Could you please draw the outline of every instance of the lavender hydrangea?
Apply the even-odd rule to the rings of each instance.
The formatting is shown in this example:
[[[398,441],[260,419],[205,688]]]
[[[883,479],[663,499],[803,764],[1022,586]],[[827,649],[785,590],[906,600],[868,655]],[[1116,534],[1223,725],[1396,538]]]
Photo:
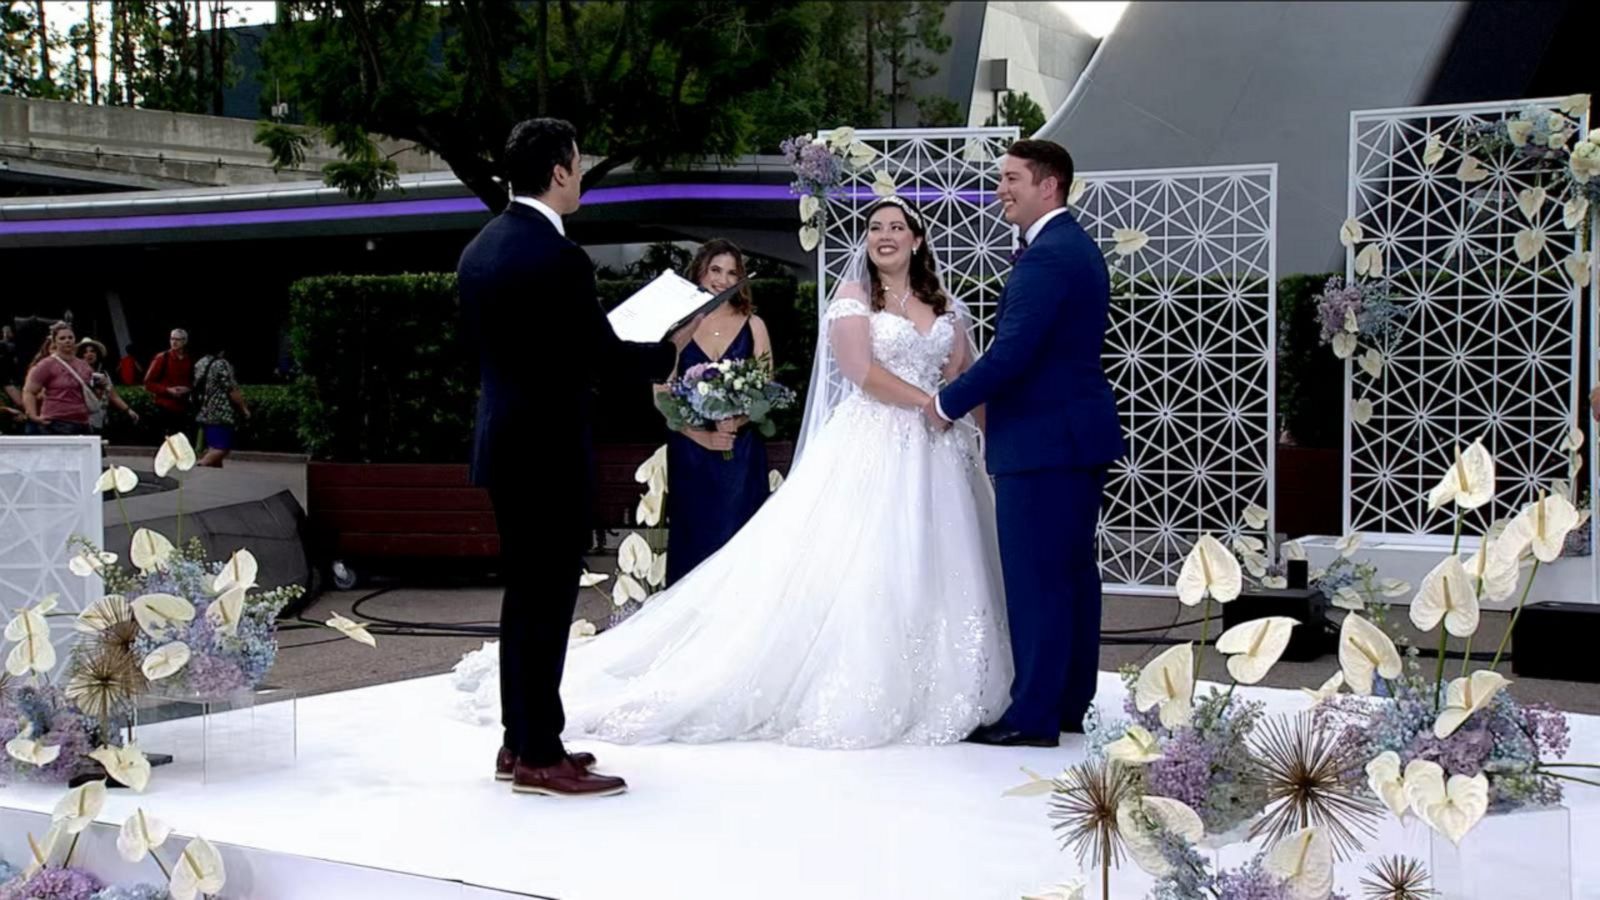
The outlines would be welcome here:
[[[797,176],[790,188],[797,193],[808,194],[821,198],[838,186],[842,181],[844,170],[841,161],[832,151],[826,142],[816,142],[808,135],[798,135],[781,142],[780,151]]]
[[[1321,341],[1325,344],[1332,342],[1334,336],[1345,331],[1347,315],[1354,315],[1359,335],[1373,341],[1380,341],[1390,336],[1404,318],[1404,309],[1391,298],[1380,282],[1368,281],[1347,284],[1342,277],[1334,276],[1326,282],[1322,292],[1315,297],[1321,329]]]
[[[107,887],[92,896],[89,900],[170,900],[170,895],[166,887],[145,883],[129,887],[121,886],[113,886]]]
[[[16,759],[9,754],[0,754],[0,782],[17,781],[34,781],[52,783],[65,783],[96,744],[94,724],[75,709],[55,685],[22,685],[10,687],[0,694],[0,745],[9,741],[31,726],[31,738],[46,745],[60,747],[60,752],[54,761],[44,766],[36,766]]]
[[[81,869],[69,868],[44,868],[26,881],[16,878],[0,887],[0,900],[88,900],[104,886],[93,874]]]

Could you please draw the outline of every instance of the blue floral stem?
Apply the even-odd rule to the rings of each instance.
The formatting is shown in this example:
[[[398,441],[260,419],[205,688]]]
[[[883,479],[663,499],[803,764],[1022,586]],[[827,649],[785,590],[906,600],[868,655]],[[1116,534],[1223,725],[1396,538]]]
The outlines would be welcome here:
[[[155,863],[165,879],[170,882],[171,878],[171,873],[162,861],[160,860],[158,855],[153,848],[149,852],[150,856]]]
[[[1537,767],[1542,768],[1587,768],[1600,769],[1600,764],[1574,763],[1546,763],[1540,762]]]
[[[1548,777],[1579,783],[1594,787],[1600,788],[1600,782],[1597,782],[1555,772],[1540,770],[1542,774]]]
[[[1496,652],[1495,656],[1491,664],[1490,671],[1496,671],[1498,666],[1522,611],[1542,561],[1536,557],[1529,579],[1520,598],[1516,609]]]

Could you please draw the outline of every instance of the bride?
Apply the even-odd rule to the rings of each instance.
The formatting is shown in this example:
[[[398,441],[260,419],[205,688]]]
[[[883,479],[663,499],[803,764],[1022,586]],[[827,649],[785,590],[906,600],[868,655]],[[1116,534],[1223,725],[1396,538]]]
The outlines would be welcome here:
[[[795,464],[788,480],[727,545],[619,626],[569,651],[561,696],[568,716],[564,738],[590,737],[616,743],[758,739],[812,747],[854,749],[893,743],[934,744],[958,741],[1003,713],[1012,676],[991,493],[972,428],[930,430],[919,411],[932,393],[974,362],[963,308],[941,288],[920,214],[893,196],[869,208],[866,241],[822,316],[810,393]]]

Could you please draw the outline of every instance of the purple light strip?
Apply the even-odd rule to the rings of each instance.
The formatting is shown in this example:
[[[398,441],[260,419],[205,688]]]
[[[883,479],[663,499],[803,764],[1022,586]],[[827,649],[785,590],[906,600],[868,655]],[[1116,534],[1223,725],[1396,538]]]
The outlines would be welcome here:
[[[0,235],[49,234],[241,226],[418,216],[485,213],[484,205],[475,197],[458,197],[248,210],[54,219],[0,221]],[[585,205],[671,201],[789,201],[797,199],[788,186],[749,184],[701,184],[682,183],[597,188],[584,195]],[[916,202],[953,198],[984,205],[993,200],[992,193],[980,191],[949,192],[926,188],[903,191],[901,195]],[[842,195],[854,201],[870,200],[874,195],[871,189],[858,187],[845,190]]]

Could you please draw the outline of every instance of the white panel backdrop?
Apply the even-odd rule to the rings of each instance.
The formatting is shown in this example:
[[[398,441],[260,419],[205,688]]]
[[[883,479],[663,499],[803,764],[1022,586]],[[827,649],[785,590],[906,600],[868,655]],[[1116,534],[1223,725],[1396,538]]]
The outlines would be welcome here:
[[[100,545],[104,540],[101,497],[92,489],[101,472],[101,439],[90,437],[0,437],[0,604],[7,619],[24,605],[30,605],[51,594],[59,595],[58,612],[72,615],[51,615],[52,638],[62,659],[76,636],[72,627],[76,613],[101,596],[100,579],[74,576],[68,569],[69,537],[83,536]]]
[[[1374,411],[1366,426],[1347,421],[1345,449],[1345,531],[1447,542],[1453,529],[1451,509],[1428,511],[1425,495],[1452,461],[1456,445],[1481,438],[1497,458],[1497,499],[1468,515],[1463,533],[1473,537],[1535,498],[1538,490],[1568,476],[1567,456],[1558,447],[1568,428],[1581,420],[1580,359],[1595,343],[1586,337],[1582,293],[1561,268],[1564,257],[1586,245],[1581,230],[1564,225],[1560,199],[1547,202],[1530,221],[1517,205],[1521,190],[1544,185],[1555,195],[1554,177],[1516,151],[1476,154],[1488,176],[1475,182],[1457,178],[1468,128],[1513,117],[1530,106],[1554,110],[1559,99],[1362,111],[1351,113],[1349,215],[1362,223],[1367,242],[1347,252],[1347,274],[1353,275],[1356,251],[1374,243],[1382,247],[1390,295],[1410,310],[1402,328],[1379,350],[1385,363],[1377,378],[1347,364],[1347,406],[1365,398]],[[1521,261],[1513,246],[1519,230],[1540,227],[1547,238],[1542,252]],[[1445,152],[1431,167],[1422,158],[1430,136],[1438,136]],[[1586,114],[1572,119],[1580,137],[1588,128]]]
[[[1112,316],[1104,359],[1130,446],[1130,459],[1111,473],[1100,529],[1100,561],[1108,588],[1142,590],[1170,588],[1187,549],[1203,531],[1227,538],[1243,533],[1242,512],[1250,504],[1272,509],[1274,422],[1276,165],[1085,173],[1075,191],[1074,214],[1107,253],[1113,280]],[[929,237],[948,287],[973,309],[980,349],[991,340],[994,308],[1018,238],[993,196],[998,160],[1017,133],[1015,128],[859,130],[855,137],[879,152],[879,158],[829,198],[829,216],[818,251],[820,303],[825,305],[865,231],[861,212],[876,199],[871,188],[874,171],[885,170],[894,178],[899,195],[913,201],[931,224]],[[1143,249],[1125,256],[1114,251],[1119,229],[1136,229],[1149,238]]]

